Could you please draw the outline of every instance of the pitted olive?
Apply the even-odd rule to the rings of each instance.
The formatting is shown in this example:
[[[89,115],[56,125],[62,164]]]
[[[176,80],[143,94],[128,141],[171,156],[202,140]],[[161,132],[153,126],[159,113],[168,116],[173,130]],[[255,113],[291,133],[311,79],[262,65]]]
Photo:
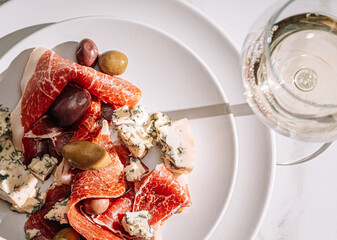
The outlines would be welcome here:
[[[117,51],[108,51],[99,56],[98,63],[101,70],[105,73],[111,75],[118,75],[123,74],[128,64],[128,59],[124,53]]]
[[[65,228],[64,228],[57,232],[55,236],[54,235],[53,240],[80,240],[81,238],[81,237],[73,228],[69,227]]]
[[[85,212],[90,215],[99,215],[105,212],[109,206],[110,200],[109,202],[109,199],[100,198],[102,199],[96,198],[92,198],[84,200],[84,204],[83,204]]]
[[[68,127],[74,124],[80,120],[85,114],[90,105],[91,101],[91,95],[87,90],[75,85],[72,86],[66,86],[60,94],[55,100],[49,110],[49,114],[55,121],[59,126],[64,127]]]
[[[97,144],[88,141],[79,140],[73,141],[68,143],[63,147],[62,152],[63,157],[74,167],[83,170],[95,170],[100,169],[106,166],[112,162],[112,161],[109,155],[102,147]]]
[[[92,67],[96,64],[97,59],[98,55],[98,49],[95,43],[91,40],[87,38],[81,40],[76,51],[76,58],[78,63],[85,66]]]

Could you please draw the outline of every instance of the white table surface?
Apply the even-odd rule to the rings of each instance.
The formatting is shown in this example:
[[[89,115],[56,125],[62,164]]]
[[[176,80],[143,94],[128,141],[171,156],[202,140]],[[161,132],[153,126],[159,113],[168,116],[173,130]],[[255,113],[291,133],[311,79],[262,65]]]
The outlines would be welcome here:
[[[285,167],[279,166],[276,169],[276,176],[273,195],[268,211],[256,240],[272,240],[276,239],[283,240],[312,240],[316,239],[333,240],[337,239],[337,229],[336,225],[337,221],[337,176],[336,172],[337,166],[337,145],[333,143],[330,148],[320,156],[312,161],[296,166]],[[247,1],[249,0],[238,0],[234,1],[226,0],[188,0],[207,14],[222,26],[225,31],[229,34],[240,47],[243,45],[244,39],[255,19],[267,8],[278,1],[274,0],[265,1],[261,0]],[[309,152],[318,145],[310,144],[307,149],[303,144],[278,135],[276,135],[276,141],[278,150],[277,154],[279,161],[286,161],[298,158],[304,154]],[[285,149],[289,150],[290,152],[285,153]]]
[[[337,239],[337,193],[336,188],[337,176],[336,172],[337,166],[335,159],[337,155],[337,147],[334,143],[329,149],[316,159],[311,162],[296,166],[288,167],[277,167],[275,184],[272,199],[268,211],[256,240],[263,240],[284,239],[288,240],[297,239],[302,240],[321,239],[328,240]],[[242,46],[245,37],[253,21],[269,6],[278,1],[276,0],[268,0],[270,1],[258,0],[251,1],[245,0],[187,0],[192,4],[203,11],[216,21],[234,40],[238,46]],[[296,159],[304,152],[302,144],[295,141],[290,141],[283,137],[277,135],[277,144],[279,149],[287,148],[288,152],[281,150],[278,153],[278,158],[285,161],[289,158]],[[4,0],[0,0],[0,5]]]

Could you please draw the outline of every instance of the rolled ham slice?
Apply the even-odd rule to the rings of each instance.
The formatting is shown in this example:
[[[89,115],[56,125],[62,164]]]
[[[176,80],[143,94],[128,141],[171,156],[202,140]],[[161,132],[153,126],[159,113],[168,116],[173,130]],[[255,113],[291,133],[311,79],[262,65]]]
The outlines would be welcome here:
[[[65,86],[70,82],[76,83],[89,91],[91,94],[96,96],[103,101],[111,104],[114,108],[118,108],[127,104],[130,108],[136,105],[142,95],[138,88],[122,78],[110,76],[97,71],[92,68],[83,66],[64,58],[60,56],[50,49],[40,47],[33,50],[27,63],[22,79],[21,86],[23,93],[22,99],[14,110],[11,117],[14,131],[13,132],[14,143],[17,149],[22,150],[21,141],[24,133],[28,131],[47,111],[54,101],[59,95]]]
[[[150,226],[154,226],[158,224],[162,224],[165,220],[182,208],[191,206],[191,201],[190,196],[185,187],[181,186],[174,176],[166,168],[163,164],[159,164],[143,181],[139,189],[136,194],[133,207],[134,212],[138,211],[147,210],[151,215],[149,222]]]
[[[103,119],[103,124],[101,130],[96,134],[93,133],[87,136],[89,141],[93,142],[102,146],[109,153],[112,160],[112,163],[102,169],[96,170],[81,171],[76,176],[72,189],[69,206],[68,215],[68,219],[71,226],[78,232],[87,239],[92,240],[97,240],[102,239],[109,240],[122,239],[110,231],[107,230],[90,220],[82,210],[81,201],[90,198],[103,198],[116,199],[125,193],[126,189],[126,184],[124,176],[124,166],[120,161],[117,153],[110,139],[109,127],[107,121]]]

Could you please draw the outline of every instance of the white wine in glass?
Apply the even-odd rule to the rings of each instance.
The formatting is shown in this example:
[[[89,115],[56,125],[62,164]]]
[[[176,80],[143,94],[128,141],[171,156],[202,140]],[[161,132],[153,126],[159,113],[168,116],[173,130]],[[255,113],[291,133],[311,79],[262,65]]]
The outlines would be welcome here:
[[[268,19],[249,34],[245,42],[242,55],[243,79],[247,101],[256,114],[268,125],[281,134],[300,140],[322,142],[337,139],[337,22],[336,18],[337,12],[336,1],[293,0],[287,2]]]

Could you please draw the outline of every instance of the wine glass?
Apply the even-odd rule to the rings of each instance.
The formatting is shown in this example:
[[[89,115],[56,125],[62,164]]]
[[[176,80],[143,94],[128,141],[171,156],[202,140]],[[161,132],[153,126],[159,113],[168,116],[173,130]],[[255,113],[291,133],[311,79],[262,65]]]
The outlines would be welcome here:
[[[242,54],[242,76],[247,100],[251,108],[262,120],[266,124],[277,132],[289,137],[303,141],[312,142],[328,142],[337,139],[337,1],[323,0],[290,0],[267,11],[254,25],[245,41]],[[303,162],[312,159],[328,147],[331,143],[326,143],[318,151],[303,159],[285,165]]]

